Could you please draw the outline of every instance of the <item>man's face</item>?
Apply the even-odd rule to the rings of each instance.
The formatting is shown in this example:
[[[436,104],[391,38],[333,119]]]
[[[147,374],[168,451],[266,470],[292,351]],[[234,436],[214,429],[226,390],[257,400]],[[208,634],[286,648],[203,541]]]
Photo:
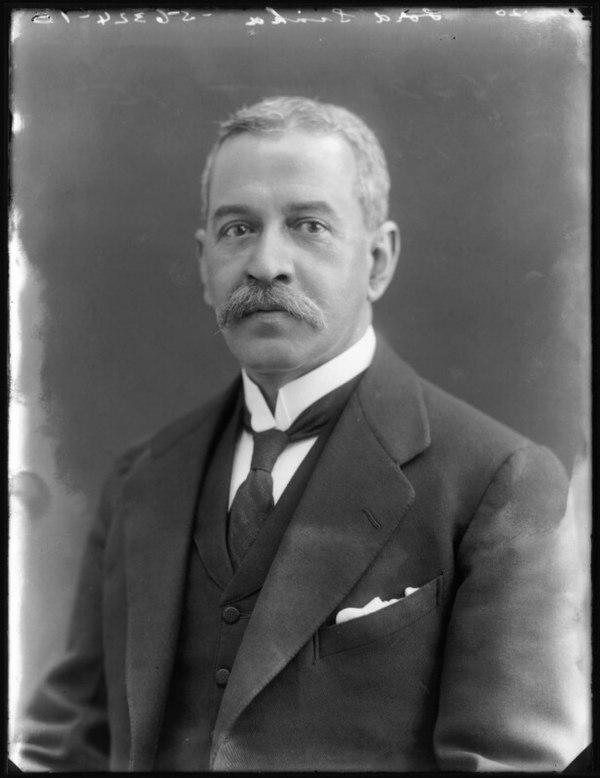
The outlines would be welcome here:
[[[227,322],[222,331],[230,350],[255,381],[276,376],[279,386],[315,368],[345,350],[362,335],[371,318],[371,299],[375,299],[370,282],[374,261],[373,248],[374,233],[366,229],[362,209],[356,194],[356,163],[351,147],[340,136],[291,131],[271,137],[243,133],[227,140],[217,154],[212,173],[206,229],[197,233],[201,249],[201,268],[206,300],[219,313],[240,286],[272,284],[305,303],[294,316],[274,303],[253,303]]]

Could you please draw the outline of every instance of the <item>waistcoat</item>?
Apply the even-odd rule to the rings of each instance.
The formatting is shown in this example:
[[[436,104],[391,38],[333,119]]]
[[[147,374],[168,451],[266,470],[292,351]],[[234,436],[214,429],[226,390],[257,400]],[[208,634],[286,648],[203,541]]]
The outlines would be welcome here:
[[[282,538],[336,419],[325,428],[295,473],[237,570],[233,569],[226,545],[228,497],[235,443],[241,420],[241,401],[237,406],[217,441],[200,489],[193,539],[190,545],[185,595],[172,677],[154,769],[158,771],[195,771],[208,769],[212,732],[228,677],[261,588]]]

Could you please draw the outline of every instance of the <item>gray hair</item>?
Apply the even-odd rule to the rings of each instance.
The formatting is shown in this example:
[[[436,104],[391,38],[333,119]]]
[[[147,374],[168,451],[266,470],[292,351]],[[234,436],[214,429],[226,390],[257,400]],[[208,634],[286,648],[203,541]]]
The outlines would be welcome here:
[[[228,138],[244,133],[265,134],[295,129],[300,129],[316,133],[338,134],[348,142],[353,150],[357,165],[357,195],[364,214],[365,223],[368,229],[376,229],[387,219],[390,178],[384,153],[378,140],[370,128],[357,116],[345,108],[301,97],[284,97],[266,98],[250,107],[241,108],[220,124],[218,138],[207,158],[201,181],[202,218],[206,220],[208,213],[209,190],[213,166],[218,151]]]

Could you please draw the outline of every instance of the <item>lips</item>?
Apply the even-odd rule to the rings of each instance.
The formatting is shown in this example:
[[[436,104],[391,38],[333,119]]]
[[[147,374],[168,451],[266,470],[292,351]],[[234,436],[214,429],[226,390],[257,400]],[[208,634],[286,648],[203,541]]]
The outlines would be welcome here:
[[[247,315],[250,315],[258,313],[287,312],[283,307],[275,305],[261,304],[261,305],[254,307],[249,311]]]

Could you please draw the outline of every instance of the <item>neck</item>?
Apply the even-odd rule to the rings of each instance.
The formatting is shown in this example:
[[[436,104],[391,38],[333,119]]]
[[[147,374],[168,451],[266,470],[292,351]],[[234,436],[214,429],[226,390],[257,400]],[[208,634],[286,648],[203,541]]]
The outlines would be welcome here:
[[[271,413],[275,415],[279,391],[285,386],[318,368],[345,353],[364,337],[369,321],[366,326],[361,327],[360,335],[356,335],[339,353],[328,355],[318,362],[307,367],[306,365],[280,371],[258,370],[244,366],[247,375],[259,389]]]

